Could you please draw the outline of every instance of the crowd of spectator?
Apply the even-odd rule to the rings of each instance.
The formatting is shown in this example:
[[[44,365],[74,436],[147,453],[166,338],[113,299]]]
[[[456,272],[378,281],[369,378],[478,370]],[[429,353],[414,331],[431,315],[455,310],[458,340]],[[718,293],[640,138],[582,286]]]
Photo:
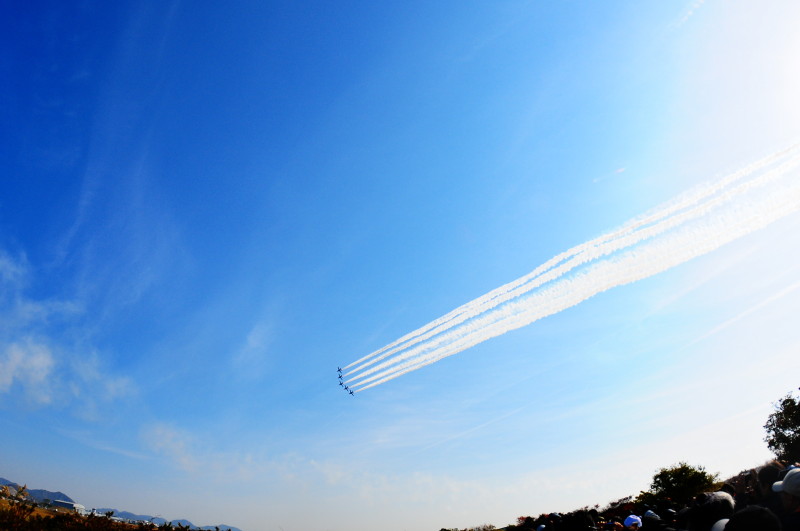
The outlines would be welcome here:
[[[541,515],[537,518],[520,518],[517,525],[505,529],[528,529],[536,531],[585,531],[590,530],[641,531],[800,531],[800,465],[787,465],[774,461],[754,469],[745,471],[719,485],[717,491],[698,494],[687,504],[677,505],[670,499],[647,499],[647,503],[627,498],[600,511],[596,509],[585,509],[566,514],[553,513]]]

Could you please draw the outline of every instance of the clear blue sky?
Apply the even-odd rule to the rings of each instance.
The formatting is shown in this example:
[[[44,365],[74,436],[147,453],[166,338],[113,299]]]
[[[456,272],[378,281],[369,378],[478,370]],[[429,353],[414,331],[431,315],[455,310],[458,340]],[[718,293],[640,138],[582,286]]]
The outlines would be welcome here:
[[[654,470],[684,460],[726,476],[769,458],[761,429],[774,401],[798,386],[800,207],[761,229],[657,275],[598,294],[584,302],[351,397],[337,386],[336,370],[544,263],[701,184],[731,172],[800,140],[799,7],[795,2],[698,1],[690,2],[232,2],[7,2],[0,15],[0,476],[38,488],[63,491],[89,507],[106,507],[258,530],[431,529],[512,523],[518,516],[606,502],[647,488]]]

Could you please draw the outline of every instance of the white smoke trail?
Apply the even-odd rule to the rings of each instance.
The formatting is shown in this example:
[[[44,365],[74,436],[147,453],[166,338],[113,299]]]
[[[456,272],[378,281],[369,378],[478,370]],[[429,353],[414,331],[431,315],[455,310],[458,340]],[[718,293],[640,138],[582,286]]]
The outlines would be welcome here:
[[[785,150],[777,152],[764,158],[713,183],[698,187],[663,205],[655,211],[633,219],[615,231],[575,247],[554,257],[528,274],[466,304],[345,367],[353,369],[344,373],[344,377],[356,373],[373,364],[429,338],[443,330],[460,323],[484,311],[516,296],[521,290],[527,291],[540,285],[552,277],[543,276],[559,263],[566,261],[571,265],[570,269],[597,257],[579,256],[604,243],[626,235],[644,226],[655,223],[681,210],[692,206],[720,192],[737,181],[766,167],[782,157],[800,149],[800,146],[796,145]]]
[[[786,174],[800,164],[797,145],[781,151],[709,185],[698,188],[677,198],[651,213],[632,220],[617,230],[585,243],[555,257],[529,274],[465,305],[352,364],[348,382],[359,391],[375,386],[492,338],[568,308],[602,291],[650,276],[713,250],[724,244],[765,226],[800,208],[800,181],[785,178]],[[782,164],[763,173],[757,173],[782,159],[786,159]],[[372,365],[391,356],[391,358],[368,369]]]
[[[585,256],[573,260],[582,264],[590,260],[618,251],[676,227],[692,219],[706,214],[712,209],[731,200],[757,186],[766,184],[779,177],[793,165],[798,163],[791,161],[757,178],[734,187],[730,187],[720,194],[686,211],[668,218],[657,224],[644,228],[638,232],[608,243],[599,245]],[[420,349],[427,350],[436,347],[449,337],[446,333],[443,338],[435,338],[426,342],[418,348],[409,348],[392,359],[364,372],[348,381],[355,381],[406,359],[417,356],[421,353]],[[562,276],[579,264],[567,263],[546,274],[544,280],[553,280]],[[537,283],[537,286],[530,286],[521,293],[514,296],[524,295],[542,283]],[[399,366],[390,370],[400,370]],[[362,381],[359,385],[363,385],[367,381]]]

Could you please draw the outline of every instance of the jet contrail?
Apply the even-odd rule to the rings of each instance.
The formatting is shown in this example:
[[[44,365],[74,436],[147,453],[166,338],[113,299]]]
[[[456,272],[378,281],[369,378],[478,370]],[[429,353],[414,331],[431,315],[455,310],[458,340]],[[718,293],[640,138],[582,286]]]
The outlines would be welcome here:
[[[573,306],[602,291],[648,277],[718,248],[722,245],[761,228],[800,209],[800,180],[789,175],[800,163],[800,144],[773,154],[717,181],[697,187],[650,212],[631,220],[616,230],[584,243],[554,257],[528,274],[464,305],[345,367],[348,386],[357,392],[370,388],[471,347],[479,343]]]
[[[786,150],[775,153],[730,175],[711,184],[700,186],[665,204],[655,211],[633,219],[615,231],[575,247],[553,258],[532,272],[481,297],[460,307],[446,315],[345,367],[345,369],[361,364],[344,375],[354,373],[369,365],[387,357],[400,349],[427,338],[443,328],[451,326],[450,322],[460,322],[474,315],[482,307],[495,304],[497,299],[505,299],[521,286],[536,279],[559,263],[581,254],[603,243],[627,234],[645,225],[654,223],[672,214],[695,204],[715,194],[739,180],[765,167],[793,151],[797,151],[798,145]],[[579,264],[576,260],[572,260],[573,267]]]

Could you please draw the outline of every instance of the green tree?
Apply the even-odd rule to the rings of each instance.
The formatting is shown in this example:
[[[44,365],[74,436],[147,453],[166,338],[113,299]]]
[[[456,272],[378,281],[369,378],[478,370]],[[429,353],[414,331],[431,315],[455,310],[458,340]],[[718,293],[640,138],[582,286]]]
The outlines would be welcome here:
[[[796,399],[789,393],[778,402],[774,404],[775,410],[769,417],[764,427],[767,433],[765,439],[769,449],[774,453],[779,460],[790,463],[800,462],[800,399]]]
[[[702,466],[695,467],[681,461],[676,465],[661,469],[653,476],[650,491],[656,498],[668,498],[679,504],[686,504],[698,494],[713,490],[718,480],[718,474],[708,474]]]

